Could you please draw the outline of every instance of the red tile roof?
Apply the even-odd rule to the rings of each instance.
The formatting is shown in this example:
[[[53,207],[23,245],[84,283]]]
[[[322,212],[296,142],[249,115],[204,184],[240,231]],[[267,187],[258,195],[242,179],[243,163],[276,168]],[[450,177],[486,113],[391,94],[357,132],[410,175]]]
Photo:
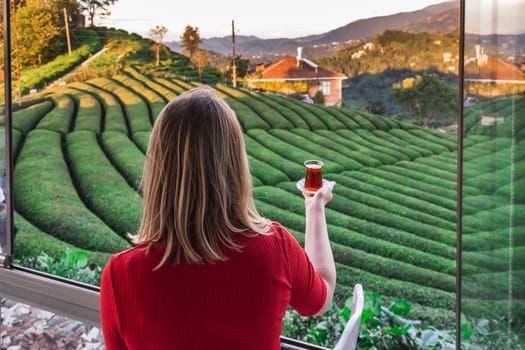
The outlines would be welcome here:
[[[478,65],[478,60],[473,60],[466,65],[465,68],[464,75],[466,80],[477,80],[519,82],[525,83],[525,78],[522,72],[514,65],[512,63],[506,62],[496,57],[489,56],[484,64]]]
[[[347,77],[343,74],[318,66],[317,67],[313,66],[306,60],[300,60],[299,66],[297,58],[285,58],[271,64],[265,69],[263,70],[260,78],[253,77],[248,80],[256,80],[260,81],[265,80],[302,80],[325,79],[346,79]]]

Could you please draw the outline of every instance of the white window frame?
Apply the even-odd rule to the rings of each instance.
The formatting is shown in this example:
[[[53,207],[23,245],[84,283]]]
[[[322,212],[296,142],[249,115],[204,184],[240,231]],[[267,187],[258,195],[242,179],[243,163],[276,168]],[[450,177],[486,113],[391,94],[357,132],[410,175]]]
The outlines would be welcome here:
[[[321,81],[320,84],[319,89],[323,94],[325,96],[329,96],[331,93],[331,81],[327,80],[329,81]]]

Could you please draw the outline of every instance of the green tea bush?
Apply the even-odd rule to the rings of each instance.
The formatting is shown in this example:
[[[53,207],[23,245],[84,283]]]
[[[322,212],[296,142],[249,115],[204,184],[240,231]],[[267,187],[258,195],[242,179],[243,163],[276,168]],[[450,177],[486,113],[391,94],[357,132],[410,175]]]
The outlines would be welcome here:
[[[110,93],[96,86],[96,80],[84,83],[76,83],[70,84],[70,87],[93,94],[93,95],[99,99],[103,107],[104,117],[102,121],[103,125],[103,130],[119,131],[127,134],[129,131],[123,111],[123,108],[117,98]],[[90,82],[95,84],[91,86]]]
[[[380,168],[367,168],[363,169],[364,173],[379,177],[389,181],[393,181],[403,185],[409,187],[429,193],[445,197],[445,198],[454,199],[456,195],[456,183],[440,177],[419,172],[413,169],[408,163],[412,162],[402,162],[391,166],[384,166]],[[421,168],[424,166],[420,165],[416,168]]]
[[[164,102],[167,102],[174,98],[178,94],[176,94],[162,84],[159,84],[149,77],[141,73],[134,67],[127,67],[124,72],[134,79],[145,85],[146,87],[160,95],[164,100]]]
[[[151,80],[163,86],[164,86],[169,89],[170,92],[177,96],[181,94],[187,90],[183,88],[172,81],[161,77],[155,77]]]
[[[512,236],[513,243],[517,246],[525,245],[525,225],[511,226],[513,227],[506,226],[490,230],[487,228],[475,230],[471,233],[465,234],[462,237],[462,243],[464,251],[478,251],[498,249],[510,246],[509,245],[509,240]]]
[[[345,113],[350,116],[352,120],[359,124],[360,128],[367,130],[375,130],[376,128],[374,124],[367,118],[357,111],[355,110],[349,111],[351,110],[344,110]]]
[[[138,191],[140,183],[142,178],[145,159],[144,153],[123,133],[115,131],[107,131],[102,134],[101,142],[106,155],[107,155],[113,165],[126,180],[129,185],[137,191]]]
[[[264,130],[257,129],[247,130],[247,134],[272,151],[287,159],[297,163],[298,165],[303,166],[304,161],[310,159],[322,159],[322,152],[316,154],[307,150],[289,144],[276,137],[273,136]],[[339,172],[344,170],[343,166],[338,163],[326,161],[324,162],[323,171],[326,173]],[[317,151],[323,151],[318,149],[317,149]]]
[[[364,139],[354,132],[350,130],[345,129],[343,130],[338,130],[337,133],[351,142],[355,143],[364,153],[367,149],[372,154],[384,164],[391,164],[397,162],[401,160],[408,160],[409,158],[405,155],[397,152],[389,148],[377,145]]]
[[[521,204],[516,204],[514,205],[507,205],[488,210],[480,211],[471,215],[465,215],[463,218],[463,225],[473,231],[471,232],[496,230],[505,227],[516,227],[525,225],[525,216],[521,215],[525,209],[525,205]]]
[[[17,229],[14,246],[15,259],[22,261],[32,257],[33,258],[37,256],[44,250],[50,258],[59,259],[67,249],[74,251],[79,250],[79,248],[65,242],[49,234],[42,231],[34,226],[28,221],[16,212],[14,212],[14,223]],[[82,250],[86,252],[88,260],[100,266],[104,266],[110,258],[110,253]]]
[[[280,113],[284,117],[293,125],[293,128],[309,129],[309,127],[302,117],[293,110],[277,103],[274,99],[270,98],[269,95],[257,93],[253,92],[249,90],[243,89],[242,91],[254,99],[263,104],[269,106]]]
[[[296,133],[293,133],[287,130],[277,129],[273,129],[268,132],[272,135],[289,144],[300,148],[313,154],[317,153],[321,149],[323,149],[322,156],[323,161],[330,161],[342,165],[345,170],[353,170],[362,168],[362,164],[339,152],[322,147],[322,144],[318,144],[308,136],[313,135],[317,135],[312,132],[305,130],[304,136]]]
[[[90,209],[106,222],[109,227],[124,237],[129,233],[134,234],[138,231],[143,210],[142,199],[129,185],[106,157],[99,145],[95,134],[87,131],[78,131],[67,135],[67,153],[70,160],[70,166],[81,194]],[[99,178],[103,173],[103,181]]]
[[[434,241],[386,226],[364,220],[359,218],[351,217],[335,211],[331,209],[330,204],[326,211],[326,218],[330,226],[335,226],[354,231],[364,235],[381,239],[387,241],[416,249],[449,259],[455,259],[455,248],[440,242]],[[299,231],[304,231],[304,218],[302,214],[304,211],[304,200],[300,194],[293,194],[283,190],[268,186],[262,186],[254,190],[254,195],[257,200],[266,204],[265,208],[273,214],[268,217],[278,217],[280,222],[287,223],[287,226]]]
[[[299,179],[305,175],[305,171],[304,166],[300,163],[291,161],[283,157],[269,149],[245,133],[244,138],[248,155],[258,160],[271,165],[273,167],[281,171],[290,179]]]
[[[408,131],[411,135],[412,134],[421,139],[427,140],[429,143],[442,145],[452,152],[457,152],[457,143],[449,140],[443,137],[443,135],[433,131],[434,130],[412,129]]]
[[[269,164],[261,161],[249,155],[248,156],[250,170],[251,174],[256,177],[261,181],[261,186],[262,184],[269,185],[275,185],[280,182],[285,181],[290,181],[287,175],[281,171]]]
[[[371,133],[385,142],[403,147],[405,150],[409,150],[413,155],[413,159],[420,157],[424,157],[433,155],[433,153],[428,150],[411,144],[406,141],[395,136],[387,132],[380,130],[372,130]]]
[[[16,165],[14,173],[14,208],[25,217],[31,218],[31,222],[39,228],[63,241],[83,249],[106,252],[115,252],[129,248],[128,242],[119,236],[85,206],[75,189],[62,150],[60,134],[49,130],[37,129],[29,133]]]
[[[449,150],[448,148],[442,145],[431,142],[420,137],[414,136],[411,132],[401,129],[394,129],[389,132],[397,137],[402,138],[414,145],[424,148],[428,149],[435,154],[438,154],[444,152],[448,152]]]
[[[421,153],[414,150],[409,147],[396,145],[396,144],[392,142],[376,136],[373,132],[366,130],[362,129],[354,130],[354,132],[358,135],[364,140],[383,147],[389,148],[399,153],[404,155],[410,160],[416,159],[422,157]]]
[[[156,119],[166,103],[166,101],[160,94],[155,91],[151,89],[145,84],[134,78],[130,75],[119,74],[112,77],[112,79],[118,82],[124,86],[129,89],[135,94],[139,96],[144,100],[149,111],[150,118],[152,121]]]
[[[76,108],[73,98],[66,94],[62,94],[58,95],[53,95],[53,100],[55,104],[54,108],[42,118],[41,118],[36,127],[38,129],[46,129],[58,132],[65,135],[71,128]]]
[[[94,96],[89,93],[71,89],[67,89],[68,92],[77,100],[78,108],[74,122],[74,131],[82,130],[86,130],[94,132],[98,134],[101,132],[102,116],[102,107],[99,101]]]
[[[376,167],[383,165],[383,161],[387,161],[388,164],[395,163],[397,159],[386,155],[379,154],[375,151],[367,148],[347,139],[333,131],[323,130],[316,130],[315,133],[320,135],[331,142],[326,144],[326,147],[331,146],[335,151],[339,150],[344,154],[351,157],[365,166]],[[294,130],[294,132],[299,132],[298,130]]]
[[[90,81],[90,84],[110,92],[116,97],[123,108],[125,116],[132,134],[139,131],[150,131],[151,129],[152,122],[147,104],[142,98],[129,89],[112,80],[105,78],[100,78]]]
[[[309,111],[313,114],[317,116],[318,118],[324,122],[329,130],[337,130],[342,128],[346,128],[345,124],[339,120],[339,119],[334,112],[333,114],[331,109],[322,105],[304,103],[296,100],[295,102],[305,104],[304,108]]]
[[[366,165],[367,166],[378,166],[382,164],[378,161],[368,157],[352,150],[344,146],[332,139],[333,131],[321,130],[314,132],[303,129],[292,129],[291,132],[302,137],[303,138],[308,140],[308,143],[311,143],[323,148],[325,152],[336,153],[352,160],[354,164],[355,169],[359,169]]]
[[[361,200],[364,204],[368,204],[373,207],[379,205],[373,202],[377,200],[385,205],[379,207],[387,208],[391,205],[399,205],[410,209],[410,211],[427,216],[433,216],[438,219],[440,223],[448,222],[444,226],[452,230],[451,222],[455,224],[457,214],[450,202],[450,209],[444,207],[430,202],[424,195],[424,193],[419,192],[417,197],[411,195],[413,191],[401,191],[403,184],[393,183],[387,182],[385,187],[380,184],[387,181],[371,176],[363,175],[357,172],[345,172],[344,175],[330,174],[330,180],[336,181],[338,185],[336,189],[344,188],[348,191],[357,191],[356,197]]]
[[[306,104],[287,97],[271,95],[266,95],[268,99],[272,100],[286,108],[291,110],[301,117],[311,130],[327,129],[326,124],[314,114],[303,106]]]
[[[13,112],[12,117],[12,127],[17,130],[24,134],[25,134],[34,128],[43,117],[53,109],[54,103],[50,100],[45,100],[39,103],[31,105],[26,108]],[[0,118],[0,125],[4,125],[4,117],[3,114]]]
[[[143,154],[146,154],[148,146],[151,133],[150,131],[143,131],[141,132],[137,132],[133,134],[132,139],[136,146],[141,150]]]
[[[354,121],[349,113],[346,113],[346,109],[340,107],[332,106],[330,107],[321,107],[329,113],[333,115],[342,123],[344,124],[346,129],[347,128],[353,130],[358,129],[361,127],[358,123]]]
[[[267,130],[271,128],[267,121],[265,120],[250,108],[244,104],[231,97],[230,97],[220,90],[216,90],[216,94],[221,98],[225,100],[235,112],[240,123],[242,127],[245,132],[252,129],[263,129]]]
[[[230,88],[221,84],[216,84],[215,88],[225,94],[230,98],[235,100],[253,110],[259,117],[267,122],[272,128],[287,129],[293,128],[293,124],[284,117],[279,110],[277,110],[270,106],[264,104],[253,98],[241,90]]]
[[[378,115],[372,114],[362,110],[355,110],[355,113],[360,115],[367,119],[374,127],[374,129],[386,131],[390,130],[391,128],[388,123],[386,118],[383,117]]]

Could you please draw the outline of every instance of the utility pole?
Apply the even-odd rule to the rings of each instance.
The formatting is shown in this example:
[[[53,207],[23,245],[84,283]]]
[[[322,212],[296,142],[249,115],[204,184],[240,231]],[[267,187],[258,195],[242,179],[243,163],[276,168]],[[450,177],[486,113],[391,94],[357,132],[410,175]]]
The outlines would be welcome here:
[[[236,48],[235,39],[235,31],[234,20],[232,20],[232,53],[233,57],[232,68],[232,82],[234,89],[236,86],[237,75],[236,68],[236,59],[235,46]]]
[[[68,20],[67,11],[67,10],[64,6],[63,10],[64,14],[64,19],[66,32],[68,51],[68,55],[71,56],[71,46],[69,30]]]

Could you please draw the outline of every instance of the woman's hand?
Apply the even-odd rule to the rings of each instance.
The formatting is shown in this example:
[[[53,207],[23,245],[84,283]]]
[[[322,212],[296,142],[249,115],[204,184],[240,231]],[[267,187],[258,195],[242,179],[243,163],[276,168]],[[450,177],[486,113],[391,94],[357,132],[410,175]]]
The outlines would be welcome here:
[[[305,197],[305,204],[306,208],[313,205],[313,206],[320,205],[323,207],[331,200],[333,196],[332,192],[334,187],[336,183],[335,181],[327,181],[323,186],[323,187],[316,191],[313,195],[303,192],[303,196]]]

